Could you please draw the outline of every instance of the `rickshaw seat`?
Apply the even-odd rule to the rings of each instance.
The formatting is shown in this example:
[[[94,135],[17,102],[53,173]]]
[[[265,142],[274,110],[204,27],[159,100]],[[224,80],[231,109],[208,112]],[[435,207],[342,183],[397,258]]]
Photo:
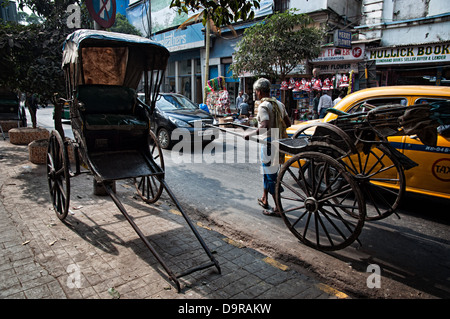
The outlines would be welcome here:
[[[131,88],[113,85],[80,85],[78,88],[78,100],[84,103],[84,114],[99,114],[103,113],[108,114],[132,114],[135,103],[135,90]]]
[[[86,114],[85,117],[85,124],[87,129],[92,130],[106,130],[111,129],[122,130],[145,129],[147,128],[147,122],[140,120],[133,115],[121,114]]]
[[[108,129],[121,130],[145,129],[149,126],[147,121],[139,118],[135,115],[136,100],[135,90],[127,87],[111,85],[82,85],[78,87],[78,101],[83,103],[83,109],[82,113],[84,117],[86,128],[90,130],[110,130]]]

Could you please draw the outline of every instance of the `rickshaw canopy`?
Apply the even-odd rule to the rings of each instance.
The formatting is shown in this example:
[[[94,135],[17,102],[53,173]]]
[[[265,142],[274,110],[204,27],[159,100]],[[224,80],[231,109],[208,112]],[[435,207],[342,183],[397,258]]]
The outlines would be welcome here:
[[[150,84],[158,83],[166,67],[170,52],[162,45],[143,37],[132,35],[98,30],[80,29],[67,36],[63,46],[63,54],[62,67],[67,73],[73,91],[77,86],[86,84],[117,85],[137,89],[144,72],[150,72]]]

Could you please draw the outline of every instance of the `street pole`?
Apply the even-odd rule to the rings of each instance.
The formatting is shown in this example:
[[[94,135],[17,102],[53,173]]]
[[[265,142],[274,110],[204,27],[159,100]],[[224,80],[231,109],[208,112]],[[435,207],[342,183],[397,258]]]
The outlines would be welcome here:
[[[94,19],[94,30],[102,30],[103,29]]]
[[[206,25],[206,39],[205,43],[206,47],[205,56],[205,69],[204,90],[203,103],[206,104],[207,98],[207,93],[206,89],[207,85],[207,82],[209,78],[209,66],[210,46],[210,25],[209,14],[208,17]]]

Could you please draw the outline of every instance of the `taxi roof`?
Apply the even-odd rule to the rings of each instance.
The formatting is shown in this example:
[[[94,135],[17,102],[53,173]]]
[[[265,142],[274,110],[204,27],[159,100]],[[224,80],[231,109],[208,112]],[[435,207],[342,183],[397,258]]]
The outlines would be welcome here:
[[[377,87],[365,89],[360,90],[348,95],[344,99],[348,100],[351,99],[358,100],[364,98],[371,97],[394,96],[450,96],[450,87],[442,86],[436,86],[414,85],[405,85],[401,86],[389,86]]]

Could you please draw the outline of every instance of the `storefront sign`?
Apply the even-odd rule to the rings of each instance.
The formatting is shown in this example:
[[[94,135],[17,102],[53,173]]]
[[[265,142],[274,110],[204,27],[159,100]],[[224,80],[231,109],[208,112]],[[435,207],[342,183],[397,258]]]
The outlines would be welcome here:
[[[365,46],[364,44],[360,44],[356,45],[353,45],[351,49],[344,49],[332,47],[322,49],[320,56],[312,61],[313,63],[322,62],[348,61],[353,60],[363,60],[364,56]]]
[[[357,63],[329,63],[327,64],[323,64],[315,65],[315,69],[316,67],[319,71],[319,74],[338,74],[336,73],[342,74],[346,74],[353,70],[356,73],[358,73],[358,67]]]
[[[445,44],[433,44],[416,46],[412,46],[389,48],[371,49],[367,54],[367,58],[370,60],[375,60],[377,65],[394,64],[419,63],[448,62],[450,62],[450,43]]]
[[[171,52],[173,52],[190,49],[204,47],[204,37],[201,31],[203,25],[200,23],[194,25],[188,26],[185,30],[178,29],[162,33],[154,36],[153,40],[163,45]]]
[[[334,35],[334,46],[338,48],[345,48],[350,49],[352,48],[351,39],[351,32],[342,30],[335,30]]]

